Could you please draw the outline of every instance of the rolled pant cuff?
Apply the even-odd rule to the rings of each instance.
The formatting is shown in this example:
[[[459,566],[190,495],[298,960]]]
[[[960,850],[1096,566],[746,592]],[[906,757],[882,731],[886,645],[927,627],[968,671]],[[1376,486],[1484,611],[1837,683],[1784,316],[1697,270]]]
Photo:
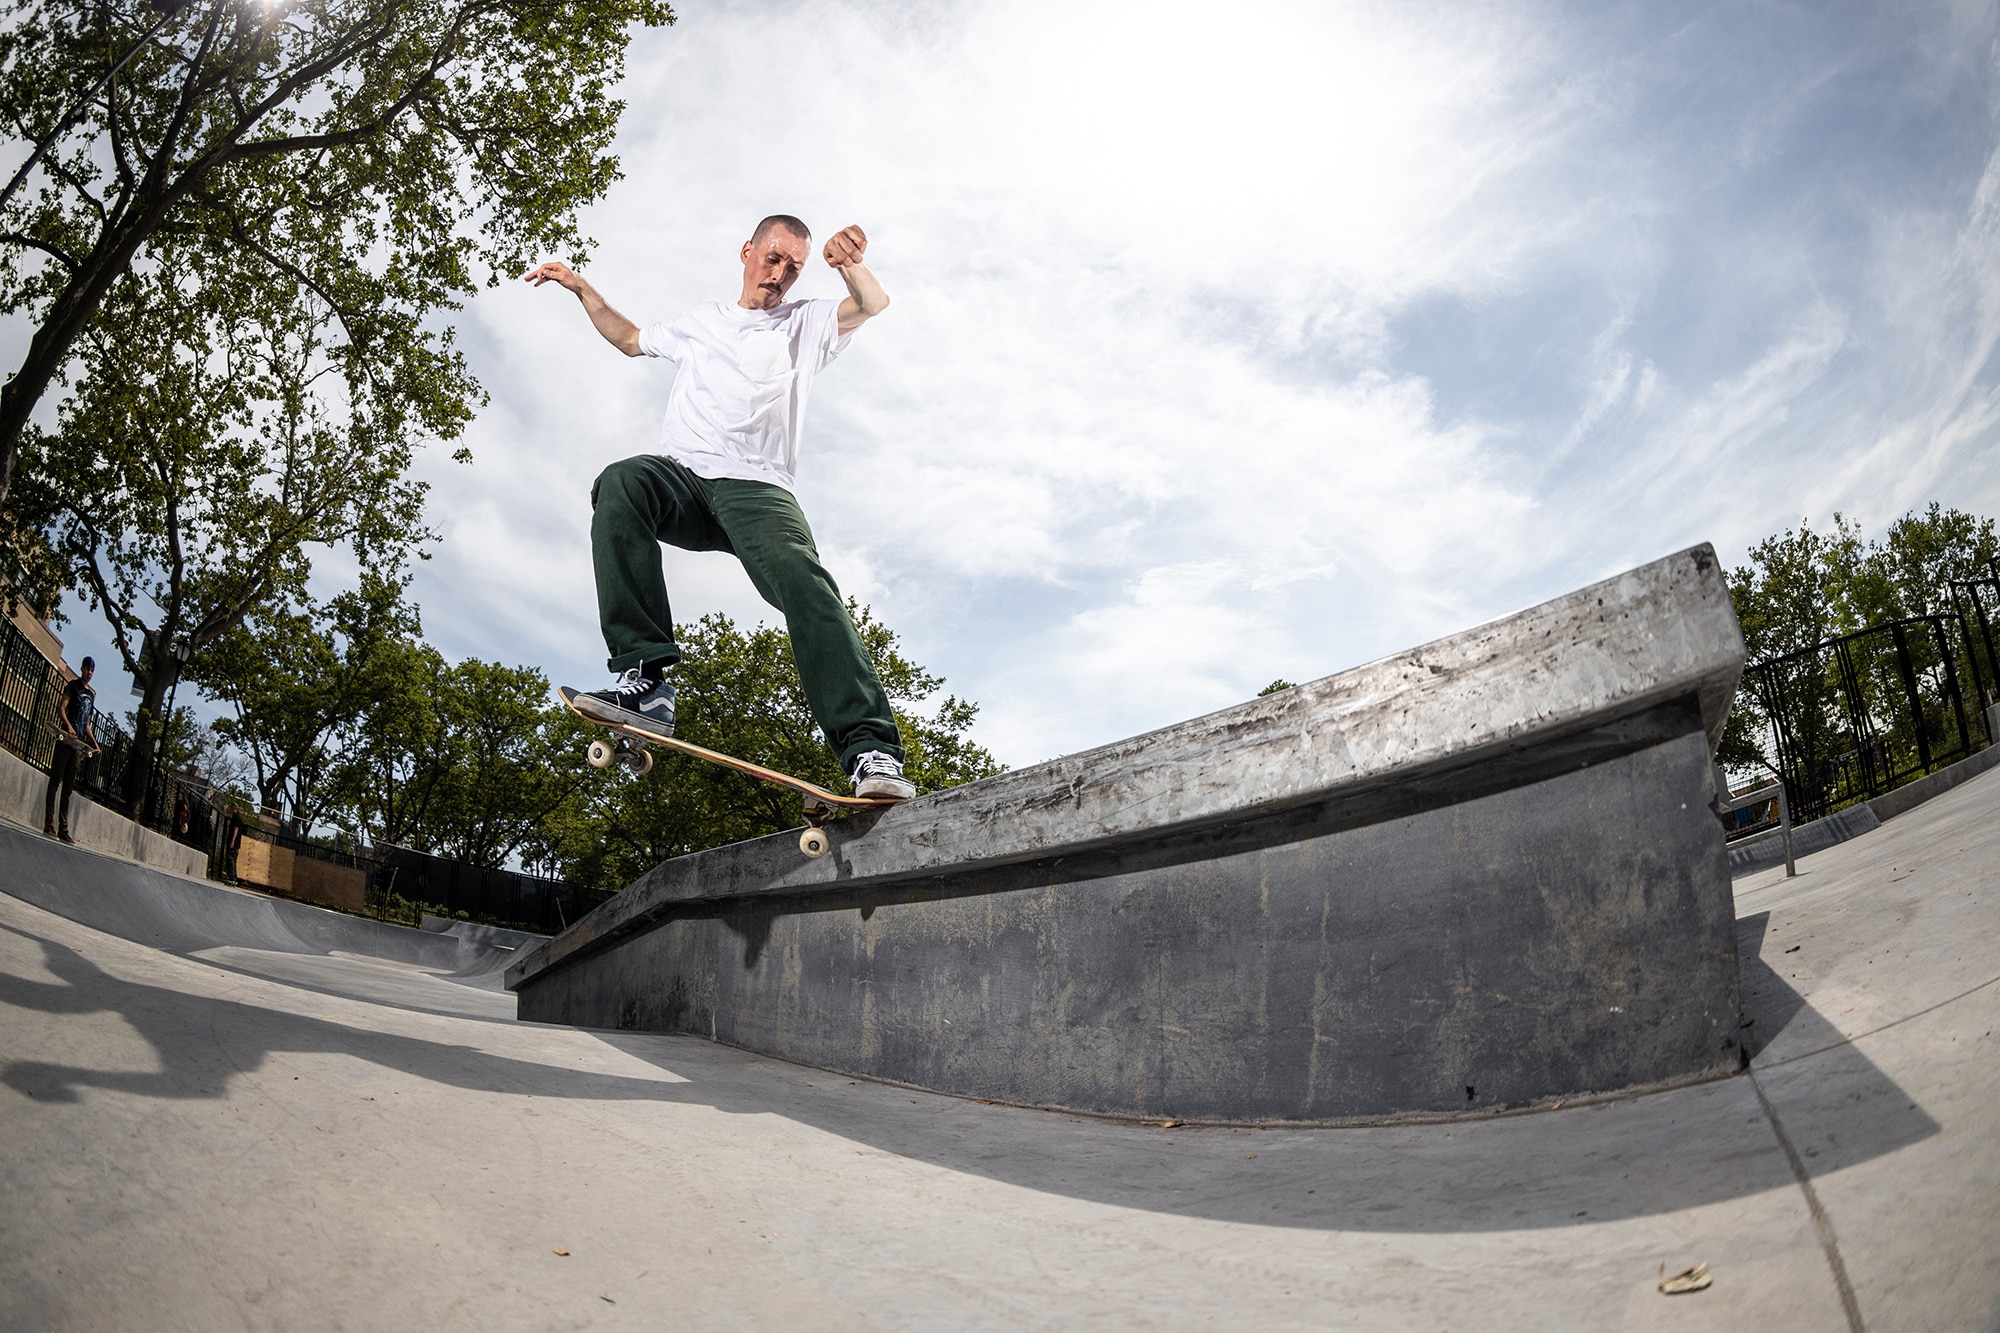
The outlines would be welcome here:
[[[608,660],[607,665],[611,671],[620,672],[643,665],[648,662],[661,661],[668,667],[676,664],[682,659],[678,647],[670,644],[665,646],[653,645],[621,654]]]
[[[851,744],[841,752],[840,763],[843,774],[851,776],[856,759],[861,755],[873,751],[878,751],[890,755],[900,764],[905,763],[907,758],[905,751],[900,745],[893,743],[886,743],[872,739]]]

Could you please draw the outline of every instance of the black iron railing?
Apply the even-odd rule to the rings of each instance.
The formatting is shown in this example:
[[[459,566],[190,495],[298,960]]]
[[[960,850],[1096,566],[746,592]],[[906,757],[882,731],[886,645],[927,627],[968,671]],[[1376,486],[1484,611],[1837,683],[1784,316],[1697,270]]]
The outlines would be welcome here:
[[[1885,623],[1748,667],[1740,694],[1768,734],[1775,763],[1783,777],[1793,818],[1802,823],[1887,791],[1965,757],[1992,741],[1980,693],[1967,698],[1966,683],[1992,680],[1990,644],[1979,640],[1966,617],[1957,613],[1920,616]]]

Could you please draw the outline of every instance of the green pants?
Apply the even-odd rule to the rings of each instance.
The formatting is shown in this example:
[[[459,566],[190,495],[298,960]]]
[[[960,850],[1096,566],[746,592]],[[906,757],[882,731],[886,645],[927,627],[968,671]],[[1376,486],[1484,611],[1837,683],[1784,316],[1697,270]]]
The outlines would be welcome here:
[[[737,555],[761,597],[784,615],[800,677],[815,718],[846,771],[863,751],[878,750],[905,758],[887,696],[869,660],[834,579],[821,564],[806,519],[794,496],[782,487],[755,481],[701,478],[673,458],[640,455],[605,468],[593,486],[592,545],[601,624],[613,671],[653,662],[679,662],[658,542],[693,551],[720,550]]]

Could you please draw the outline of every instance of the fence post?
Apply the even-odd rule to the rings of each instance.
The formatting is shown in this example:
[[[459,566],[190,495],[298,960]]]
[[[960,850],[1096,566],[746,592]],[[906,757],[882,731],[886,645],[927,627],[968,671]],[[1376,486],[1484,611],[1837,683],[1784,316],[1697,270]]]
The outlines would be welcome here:
[[[1959,623],[1961,635],[1964,641],[1967,661],[1972,675],[1978,709],[1982,714],[1989,697],[1984,675],[1979,659],[1978,646],[1972,635],[1972,621],[1967,617],[1959,599],[1960,581],[1953,580],[1948,586],[1953,612]],[[1966,583],[1967,590],[1977,609],[1978,599],[1970,584]],[[1995,739],[1989,728],[1987,735],[1989,742]]]
[[[1925,726],[1921,699],[1902,621],[1891,622],[1892,640],[1896,651],[1899,671],[1910,705],[1920,764],[1925,774],[1932,770],[1932,757]]]
[[[1792,822],[1782,774],[1778,774],[1777,802],[1779,810],[1787,878],[1797,875],[1795,863],[1792,832]]]
[[[1956,667],[1955,656],[1944,616],[1932,617],[1932,630],[1938,645],[1944,668],[1946,690],[1949,694],[1959,737],[1959,749],[1968,756],[1973,750],[1973,740],[1968,726]]]

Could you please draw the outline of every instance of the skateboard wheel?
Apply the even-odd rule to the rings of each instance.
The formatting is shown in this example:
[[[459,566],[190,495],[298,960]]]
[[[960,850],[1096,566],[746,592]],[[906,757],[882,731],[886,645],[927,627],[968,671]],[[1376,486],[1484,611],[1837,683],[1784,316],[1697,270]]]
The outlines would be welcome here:
[[[613,747],[601,738],[590,742],[586,754],[588,763],[593,767],[602,769],[609,766],[616,756]]]
[[[816,858],[823,856],[829,848],[829,839],[823,830],[816,828],[808,828],[802,832],[799,841],[800,849],[807,857]]]
[[[624,763],[635,776],[642,777],[651,771],[654,765],[654,757],[648,748],[634,748],[624,756]]]

